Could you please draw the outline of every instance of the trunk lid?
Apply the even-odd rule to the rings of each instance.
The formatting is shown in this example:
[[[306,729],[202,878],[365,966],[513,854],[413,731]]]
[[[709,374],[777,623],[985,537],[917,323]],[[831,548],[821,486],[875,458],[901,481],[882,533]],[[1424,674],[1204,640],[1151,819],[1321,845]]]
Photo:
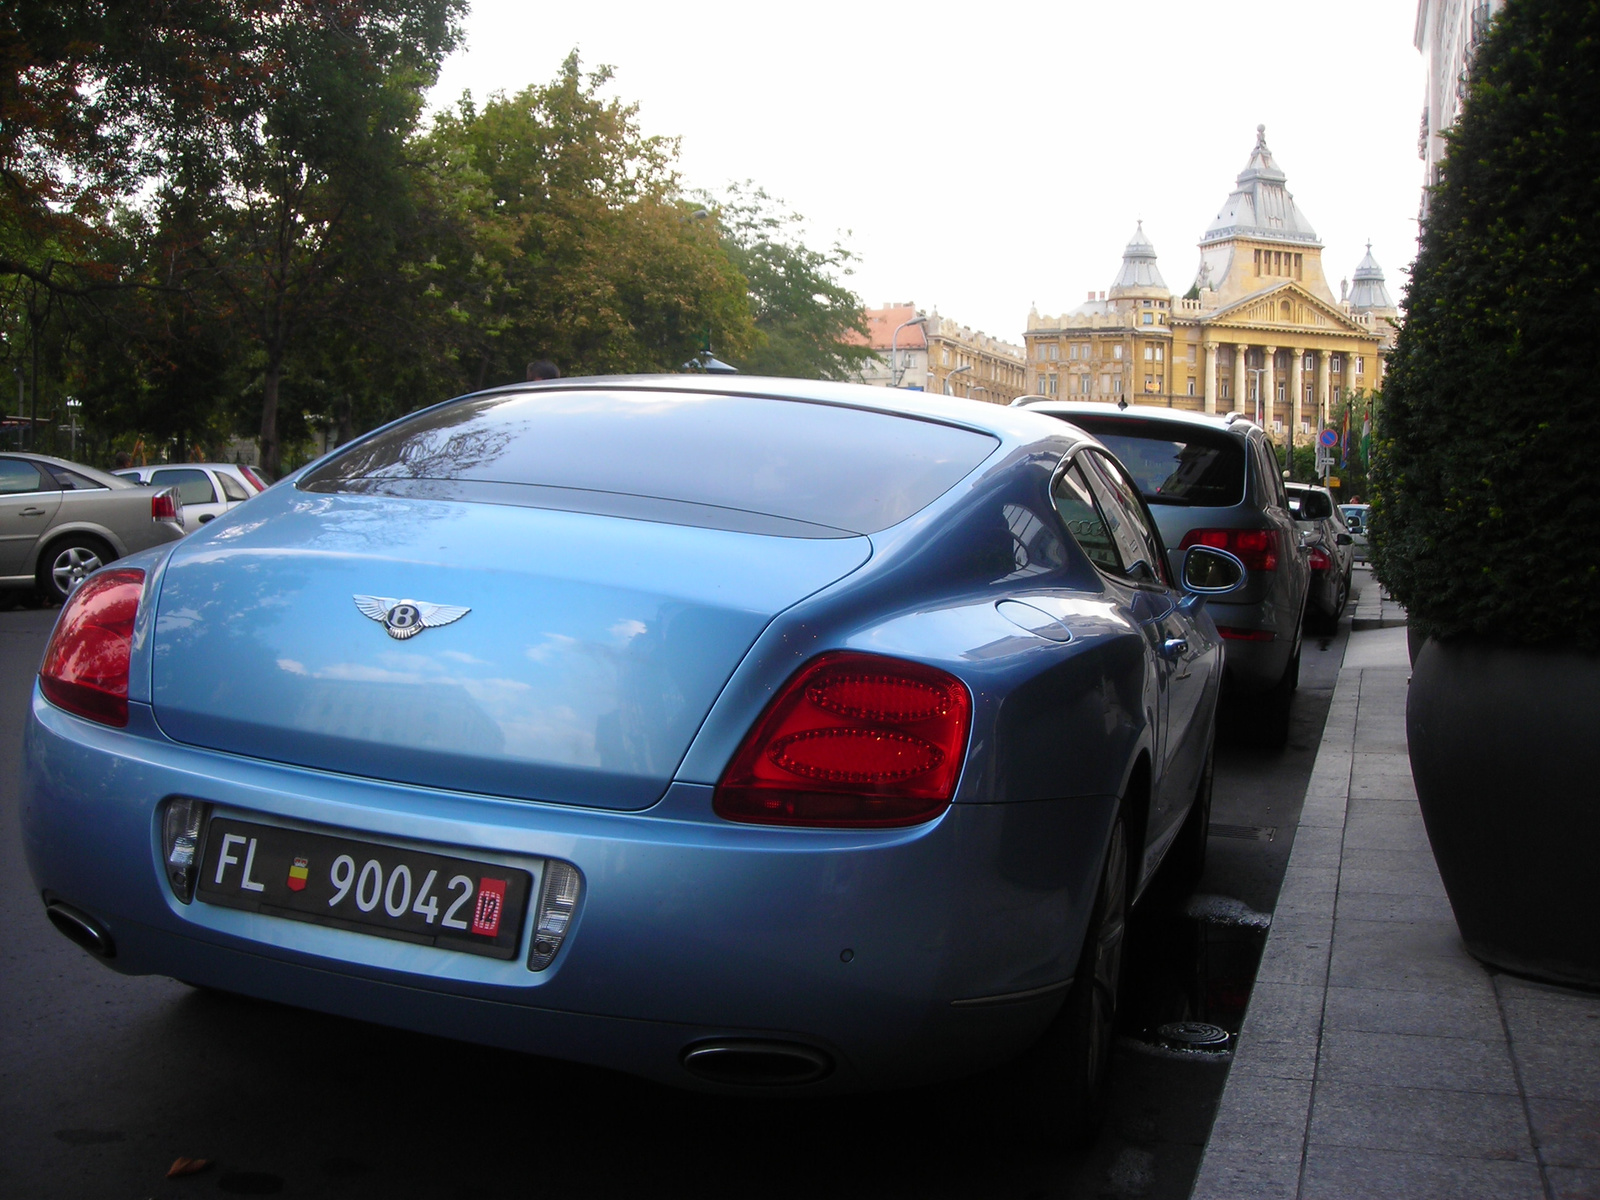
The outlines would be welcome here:
[[[737,664],[773,615],[858,568],[872,552],[866,537],[782,537],[526,507],[353,495],[311,496],[286,487],[196,535],[176,550],[160,584],[150,694],[160,728],[178,742],[298,765],[418,785],[612,809],[645,809],[662,795],[703,718]],[[400,600],[415,601],[425,621],[433,604],[470,609],[463,617],[399,639],[357,604],[380,614]],[[419,614],[401,611],[388,620],[401,633]]]

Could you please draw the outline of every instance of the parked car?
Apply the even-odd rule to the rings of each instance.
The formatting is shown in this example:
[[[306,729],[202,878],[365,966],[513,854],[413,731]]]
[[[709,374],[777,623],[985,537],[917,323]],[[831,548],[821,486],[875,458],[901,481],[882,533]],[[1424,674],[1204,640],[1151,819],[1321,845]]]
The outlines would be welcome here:
[[[1368,562],[1369,533],[1368,528],[1370,505],[1358,503],[1338,505],[1339,510],[1353,539],[1353,550],[1354,560],[1358,562]]]
[[[1314,485],[1286,483],[1290,509],[1301,532],[1301,540],[1308,553],[1311,580],[1306,618],[1307,625],[1323,632],[1333,632],[1348,600],[1354,557],[1352,536],[1328,489]]]
[[[1238,555],[1250,571],[1250,584],[1211,609],[1227,645],[1226,672],[1229,699],[1242,709],[1250,730],[1265,744],[1278,747],[1287,741],[1293,695],[1298,685],[1302,627],[1310,579],[1307,555],[1301,548],[1274,450],[1261,428],[1237,414],[1219,417],[1181,411],[1065,401],[1017,402],[1015,406],[1057,418],[1093,434],[1112,450],[1138,483],[1143,499],[1150,505],[1174,564],[1191,545],[1211,545]]]
[[[186,529],[191,532],[266,489],[258,479],[245,475],[245,468],[232,464],[193,463],[189,464],[159,464],[119,469],[114,473],[121,478],[158,487],[169,486],[178,488],[184,503]]]
[[[622,1069],[687,1087],[815,1093],[956,1076],[1024,1055],[1031,1105],[1059,1135],[1090,1127],[1103,1106],[1127,909],[1150,890],[1192,884],[1204,860],[1222,646],[1205,600],[1245,581],[1236,556],[1198,544],[1172,568],[1138,488],[1100,444],[1066,424],[1014,409],[876,388],[745,377],[676,376],[563,380],[503,388],[428,408],[348,445],[178,544],[94,575],[62,614],[47,650],[26,733],[24,821],[30,868],[53,922],[112,966],[433,1033]]]
[[[127,554],[168,543],[182,536],[183,506],[174,489],[143,490],[94,468],[50,456],[17,452],[0,453],[0,587],[34,589],[45,602],[60,602],[92,571]]]

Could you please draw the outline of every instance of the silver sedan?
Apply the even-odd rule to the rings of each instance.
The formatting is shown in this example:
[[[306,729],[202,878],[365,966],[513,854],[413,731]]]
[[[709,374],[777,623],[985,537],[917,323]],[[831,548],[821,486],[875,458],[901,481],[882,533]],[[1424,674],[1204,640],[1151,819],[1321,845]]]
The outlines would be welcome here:
[[[43,455],[12,452],[0,455],[0,588],[36,588],[43,600],[61,602],[87,574],[122,556],[182,538],[184,531],[182,502],[175,488],[152,489],[133,484],[91,467]]]

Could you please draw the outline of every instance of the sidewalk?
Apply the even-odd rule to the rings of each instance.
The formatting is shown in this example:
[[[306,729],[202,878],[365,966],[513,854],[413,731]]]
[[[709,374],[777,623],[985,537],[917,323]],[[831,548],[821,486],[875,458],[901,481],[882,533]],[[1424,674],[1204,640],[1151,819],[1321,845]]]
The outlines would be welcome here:
[[[1351,635],[1249,1008],[1194,1191],[1194,1200],[1248,1200],[1252,1198],[1561,1198],[1600,1197],[1600,996],[1530,982],[1481,967],[1462,947],[1423,829],[1406,754],[1405,705],[1409,674],[1404,628],[1379,628]]]
[[[1353,569],[1352,589],[1354,604],[1352,615],[1352,632],[1359,632],[1406,625],[1407,621],[1405,610],[1393,599],[1373,575],[1369,566],[1362,564]]]

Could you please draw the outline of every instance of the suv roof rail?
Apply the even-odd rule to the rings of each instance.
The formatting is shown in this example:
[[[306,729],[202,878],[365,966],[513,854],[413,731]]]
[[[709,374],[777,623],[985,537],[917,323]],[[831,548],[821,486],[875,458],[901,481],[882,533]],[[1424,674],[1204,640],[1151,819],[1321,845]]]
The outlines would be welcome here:
[[[1034,404],[1051,400],[1053,398],[1047,396],[1035,394],[1030,394],[1017,397],[1011,402],[1009,406],[1014,407],[1025,407]]]

